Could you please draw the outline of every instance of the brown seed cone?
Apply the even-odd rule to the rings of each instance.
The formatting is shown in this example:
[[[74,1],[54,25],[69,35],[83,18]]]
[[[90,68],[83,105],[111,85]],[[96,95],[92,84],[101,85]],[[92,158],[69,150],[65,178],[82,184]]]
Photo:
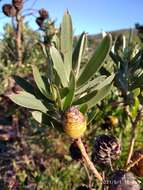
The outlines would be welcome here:
[[[40,9],[39,12],[40,17],[44,19],[47,19],[49,16],[48,11],[44,9]]]
[[[7,16],[12,17],[16,16],[17,11],[16,11],[15,7],[10,4],[4,4],[2,8],[3,13]]]
[[[12,3],[14,7],[18,10],[21,10],[23,7],[23,0],[12,0]]]
[[[41,17],[37,17],[36,20],[37,25],[41,28],[43,27],[44,19]]]
[[[96,140],[95,138],[94,149],[92,155],[92,159],[94,163],[101,165],[110,165],[111,161],[113,160],[117,160],[119,157],[121,150],[119,141],[114,136],[108,135],[99,135],[101,136],[97,136]]]
[[[136,175],[140,177],[143,177],[143,159],[142,159],[135,165],[133,165],[135,166],[131,168],[132,172]],[[131,159],[133,163],[134,162],[140,158],[142,155],[143,157],[143,149],[138,149],[140,150],[136,150],[133,154],[133,155]]]
[[[71,138],[76,139],[81,137],[84,133],[86,129],[86,121],[85,116],[75,107],[73,106],[71,107],[65,112],[63,120],[63,124],[64,130]]]
[[[118,170],[116,171],[112,174],[112,175],[109,180],[109,190],[140,190],[140,186],[137,181],[133,174],[133,173],[130,172],[126,172],[122,170]]]

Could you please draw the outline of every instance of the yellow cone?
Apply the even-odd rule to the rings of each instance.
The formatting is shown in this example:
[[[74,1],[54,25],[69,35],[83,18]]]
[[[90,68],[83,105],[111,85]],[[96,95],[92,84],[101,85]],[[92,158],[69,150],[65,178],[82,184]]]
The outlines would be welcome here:
[[[74,107],[70,107],[66,112],[65,111],[64,118],[63,122],[64,130],[66,133],[67,134],[72,138],[76,139],[82,136],[84,133],[86,129],[86,120],[84,116],[77,108],[73,106]]]

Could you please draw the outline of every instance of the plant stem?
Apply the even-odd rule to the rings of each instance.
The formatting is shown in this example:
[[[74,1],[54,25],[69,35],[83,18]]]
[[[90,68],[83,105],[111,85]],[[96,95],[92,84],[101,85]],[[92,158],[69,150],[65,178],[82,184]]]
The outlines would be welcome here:
[[[16,39],[17,53],[17,64],[19,67],[22,63],[23,56],[22,55],[22,17],[19,11],[16,16],[17,27],[16,30]]]
[[[13,115],[12,116],[12,123],[13,131],[16,133],[16,137],[20,137],[19,124],[18,118],[15,114]]]
[[[138,111],[137,115],[135,119],[132,123],[132,127],[131,136],[129,149],[127,159],[125,165],[125,169],[127,167],[130,162],[133,151],[136,138],[136,133],[137,125],[141,117],[141,115],[143,107],[141,107]]]
[[[83,161],[83,165],[87,174],[88,180],[88,185],[91,189],[92,185],[92,179],[89,173],[89,171],[85,163]]]
[[[97,179],[101,182],[102,182],[102,177],[95,167],[93,163],[90,159],[88,155],[82,142],[81,138],[78,138],[76,142],[78,147],[79,147],[80,150],[82,154],[83,158],[83,160],[86,165],[93,173]]]

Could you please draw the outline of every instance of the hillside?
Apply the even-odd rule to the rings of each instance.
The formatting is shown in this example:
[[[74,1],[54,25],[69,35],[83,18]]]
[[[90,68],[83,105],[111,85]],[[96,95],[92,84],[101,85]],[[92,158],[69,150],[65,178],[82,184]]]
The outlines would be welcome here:
[[[95,43],[96,45],[101,41],[102,37],[102,33],[97,34],[89,35],[88,36],[89,46],[92,47],[94,47]],[[126,36],[127,38],[129,36],[131,29],[119,29],[121,30],[117,30],[109,32],[110,33],[112,34],[113,38],[114,38],[119,35],[122,34]],[[136,29],[132,29],[133,38],[135,38],[136,40],[137,36],[137,30]]]

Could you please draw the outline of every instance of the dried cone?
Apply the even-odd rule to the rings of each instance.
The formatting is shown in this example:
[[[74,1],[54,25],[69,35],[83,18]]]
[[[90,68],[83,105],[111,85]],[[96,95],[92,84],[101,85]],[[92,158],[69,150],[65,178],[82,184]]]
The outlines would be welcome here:
[[[3,5],[2,9],[3,13],[7,16],[12,17],[16,16],[16,12],[17,12],[15,8],[15,7],[10,4],[7,4]]]
[[[132,172],[136,175],[140,177],[143,177],[143,158],[138,162],[137,162],[136,166],[135,164],[133,168],[131,168]],[[133,154],[132,159],[131,157],[132,162],[135,162],[142,157],[143,157],[143,149],[142,149],[135,151]]]
[[[112,160],[117,160],[119,157],[121,151],[120,146],[120,144],[118,140],[113,136],[103,135],[98,136],[95,140],[94,148],[93,152],[92,157],[93,162],[97,164],[106,165],[110,164]]]
[[[86,120],[84,116],[77,108],[73,106],[74,107],[71,107],[65,112],[64,117],[63,124],[64,130],[71,138],[76,139],[81,137],[84,133],[86,129]]]
[[[41,28],[43,27],[44,19],[41,17],[37,17],[36,20],[37,25]]]
[[[23,0],[12,0],[12,3],[17,10],[21,10],[23,7]]]
[[[48,11],[44,9],[40,9],[39,12],[40,17],[44,19],[47,19],[49,16]]]
[[[132,173],[131,172],[127,172],[120,170],[116,170],[118,171],[115,171],[112,175],[109,180],[109,190],[140,190],[140,187],[136,180],[136,179]]]

